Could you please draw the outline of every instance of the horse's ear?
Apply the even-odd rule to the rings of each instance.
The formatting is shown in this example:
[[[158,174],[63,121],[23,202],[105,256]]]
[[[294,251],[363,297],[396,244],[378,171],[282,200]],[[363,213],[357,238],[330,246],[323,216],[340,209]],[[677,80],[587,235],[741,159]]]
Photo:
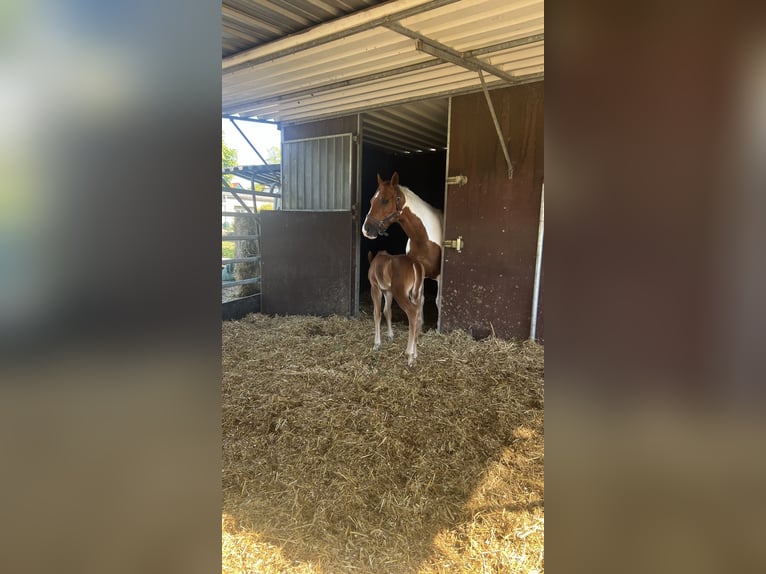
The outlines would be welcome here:
[[[377,176],[378,185],[380,185],[384,182],[383,181],[380,175],[378,173]]]
[[[394,172],[391,178],[391,185],[395,187],[398,186],[399,181],[399,177],[397,172]]]

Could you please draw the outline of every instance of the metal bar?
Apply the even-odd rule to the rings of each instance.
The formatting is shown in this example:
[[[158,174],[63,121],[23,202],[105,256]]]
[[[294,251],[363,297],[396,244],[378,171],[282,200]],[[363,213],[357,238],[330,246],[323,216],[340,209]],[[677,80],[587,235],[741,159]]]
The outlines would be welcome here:
[[[249,279],[234,281],[222,281],[222,288],[232,287],[242,285],[257,283],[261,283],[261,277],[257,277]]]
[[[353,136],[353,132],[346,132],[342,133],[329,135],[304,138],[288,140],[282,141],[283,145],[288,144],[292,144],[301,142],[321,140],[325,140],[343,137],[349,136]]]
[[[251,217],[251,214],[244,212],[230,212],[226,211],[228,212],[221,212],[221,215],[225,217]]]
[[[420,38],[416,40],[416,48],[417,50],[433,56],[445,62],[451,63],[468,69],[472,71],[476,71],[481,68],[479,66],[471,62],[466,61],[459,52],[453,52],[431,45]]]
[[[222,241],[227,241],[248,240],[256,240],[261,237],[258,235],[235,235],[222,235]]]
[[[280,179],[276,176],[271,176],[268,174],[254,174],[253,177],[248,177],[247,172],[240,170],[236,170],[234,171],[226,171],[221,175],[232,175],[248,181],[252,185],[259,183],[265,186],[270,186],[277,185]],[[246,188],[239,187],[235,188],[244,190]],[[234,186],[228,186],[224,185],[224,187],[236,187]]]
[[[514,77],[500,69],[475,58],[466,58],[461,53],[453,51],[447,51],[440,47],[434,46],[423,40],[418,40],[416,47],[418,50],[436,57],[440,59],[468,69],[474,71],[483,70],[509,82],[514,81]]]
[[[259,262],[261,258],[260,256],[251,256],[253,257],[237,258],[222,258],[222,264],[239,263],[255,262]]]
[[[447,148],[444,168],[445,170],[444,175],[445,181],[443,193],[444,193],[444,203],[442,219],[442,229],[447,230],[447,219],[449,203],[449,188],[447,182],[449,175],[450,165],[452,118],[452,96],[448,99],[447,122]],[[437,331],[442,332],[442,323],[443,315],[441,311],[442,296],[441,285],[443,279],[443,275],[437,280],[437,291],[436,302],[438,311],[437,316]],[[444,272],[445,266],[445,249],[441,249],[440,269]]]
[[[223,59],[222,64],[223,74],[229,74],[244,68],[254,66],[356,34],[379,26],[388,22],[394,21],[432,10],[453,3],[459,0],[396,0],[317,25],[305,31],[290,35],[286,37],[236,54]]]
[[[237,191],[232,191],[230,192],[240,204],[246,211],[249,215],[253,215],[253,211],[250,208],[239,195]]]
[[[413,39],[417,40],[416,49],[423,52],[459,66],[475,71],[482,69],[498,77],[510,82],[516,80],[513,76],[494,66],[474,57],[468,56],[448,46],[407,28],[397,23],[389,23],[384,26],[393,31]]]
[[[543,182],[541,197],[539,221],[536,256],[532,306],[531,322],[529,339],[534,341],[536,337],[537,321],[537,313],[539,302],[539,292],[544,232],[544,184]]]
[[[238,193],[234,192],[232,192],[232,194],[242,207],[244,207],[248,215],[254,215],[252,209],[250,209],[250,206],[246,204],[242,198],[240,197]]]
[[[273,198],[277,197],[281,197],[281,193],[255,192],[237,188],[233,188],[222,186],[222,191],[233,194],[233,195],[238,194],[251,196],[258,197]]]
[[[508,177],[510,180],[513,176],[513,168],[507,147],[504,140],[501,128],[499,124],[489,92],[486,83],[484,79],[482,70],[479,70],[478,73],[481,81],[482,87],[495,128],[501,145],[502,150],[506,160],[508,168]]]
[[[463,56],[470,57],[511,49],[516,47],[544,41],[544,33],[541,33],[517,39],[503,42],[477,49],[463,52]]]
[[[233,118],[229,118],[231,122],[238,131],[265,165],[269,165],[267,161],[261,155],[256,148],[249,139],[244,133]]]
[[[222,118],[239,121],[244,121],[257,123],[261,123],[275,125],[279,123],[273,120],[269,120],[254,118],[233,115],[231,114],[222,114]]]
[[[277,168],[280,164],[267,164],[266,166],[258,165],[242,165],[231,167],[226,167],[222,168],[222,173],[226,174],[233,173],[241,172],[251,167],[258,176],[267,176],[273,172],[275,165]],[[271,169],[265,170],[264,167],[267,167]]]
[[[362,114],[357,114],[357,136],[356,141],[352,140],[352,146],[356,151],[356,160],[355,164],[356,172],[356,177],[352,184],[352,195],[351,206],[353,226],[352,243],[352,256],[351,267],[353,271],[354,282],[352,294],[353,306],[353,315],[358,318],[359,312],[360,280],[361,237],[359,205],[361,204],[362,174],[362,145],[364,133]]]

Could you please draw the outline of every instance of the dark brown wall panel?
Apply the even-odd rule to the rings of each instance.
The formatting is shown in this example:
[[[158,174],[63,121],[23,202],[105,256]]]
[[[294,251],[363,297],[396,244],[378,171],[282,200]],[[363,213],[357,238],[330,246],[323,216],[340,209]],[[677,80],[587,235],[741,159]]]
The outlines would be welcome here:
[[[465,246],[462,253],[446,248],[444,255],[441,326],[443,330],[463,329],[480,338],[493,332],[504,338],[526,338],[529,334],[540,199],[544,171],[543,120],[543,82],[490,91],[491,96],[515,169],[513,178],[508,180],[506,163],[483,92],[452,98],[449,161],[449,175],[468,175],[468,183],[463,187],[449,186],[447,193],[445,239],[464,238]]]
[[[352,244],[350,237],[352,217],[350,212],[264,211],[261,215],[261,256],[262,282],[261,307],[263,312],[269,314],[304,314],[326,316],[334,314],[345,315],[353,314],[354,299],[349,284],[352,279]]]

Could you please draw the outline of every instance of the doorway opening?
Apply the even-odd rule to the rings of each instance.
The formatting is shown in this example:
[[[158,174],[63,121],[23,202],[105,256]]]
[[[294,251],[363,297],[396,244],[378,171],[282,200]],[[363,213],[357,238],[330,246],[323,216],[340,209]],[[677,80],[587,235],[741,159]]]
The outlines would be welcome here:
[[[412,103],[369,112],[362,115],[362,144],[360,186],[360,222],[364,219],[370,205],[370,201],[377,188],[377,173],[384,179],[389,179],[394,172],[398,172],[400,184],[409,188],[427,203],[440,210],[444,211],[445,175],[447,157],[448,99],[439,99]],[[397,223],[389,227],[387,236],[369,240],[360,233],[359,298],[359,310],[372,315],[372,305],[367,274],[369,269],[368,252],[376,253],[384,249],[392,254],[400,254],[405,252],[407,236]],[[435,281],[426,279],[424,286],[425,297],[423,330],[437,329],[438,314],[436,303],[437,285]],[[407,322],[406,315],[394,304],[393,320]]]

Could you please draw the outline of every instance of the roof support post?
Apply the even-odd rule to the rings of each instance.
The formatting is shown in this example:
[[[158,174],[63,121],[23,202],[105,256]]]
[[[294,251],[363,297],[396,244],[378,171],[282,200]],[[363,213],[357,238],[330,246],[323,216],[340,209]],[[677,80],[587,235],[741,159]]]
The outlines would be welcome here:
[[[542,186],[541,196],[539,220],[534,280],[531,321],[529,340],[535,340],[537,331],[537,319],[539,304],[539,293],[544,234],[544,182]]]

